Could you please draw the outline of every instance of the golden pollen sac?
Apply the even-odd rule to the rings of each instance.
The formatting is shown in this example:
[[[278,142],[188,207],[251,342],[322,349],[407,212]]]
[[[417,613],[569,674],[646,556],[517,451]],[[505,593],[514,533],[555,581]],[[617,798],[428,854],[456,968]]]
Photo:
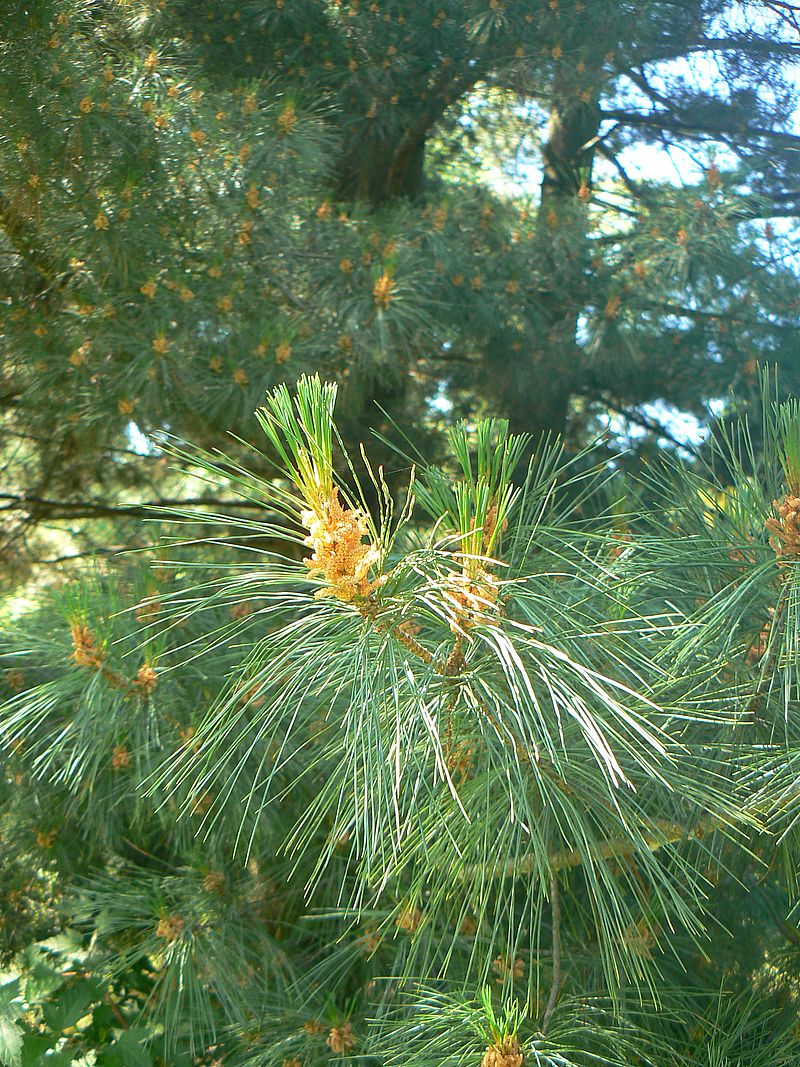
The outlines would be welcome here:
[[[203,881],[203,887],[206,892],[211,893],[220,893],[224,890],[225,884],[225,876],[221,871],[212,870],[205,875]]]
[[[312,556],[304,560],[311,576],[322,575],[327,586],[317,596],[332,596],[346,602],[369,596],[380,583],[380,579],[371,582],[369,572],[380,557],[376,544],[363,542],[369,531],[366,517],[359,510],[343,507],[338,497],[338,489],[334,486],[329,500],[322,507],[319,512],[305,511],[302,520],[309,529],[309,535],[304,542],[314,549]]]
[[[388,308],[394,296],[396,287],[393,279],[391,275],[387,273],[383,273],[374,284],[373,291],[374,301],[379,308],[384,309]]]
[[[96,647],[94,636],[88,626],[81,624],[75,624],[71,630],[71,635],[73,647],[72,657],[77,665],[97,669],[103,664],[103,652]]]
[[[139,667],[133,684],[138,687],[143,694],[147,695],[151,694],[156,687],[157,683],[157,672],[149,665],[146,664]]]
[[[415,933],[419,928],[422,921],[422,912],[415,906],[409,905],[405,905],[395,921],[395,924],[397,928],[411,934]]]
[[[773,501],[773,505],[779,516],[767,519],[765,524],[770,534],[770,543],[779,560],[794,559],[800,558],[800,497],[788,494],[779,500]]]
[[[510,1034],[501,1041],[493,1044],[487,1048],[482,1061],[482,1067],[522,1067],[524,1060],[523,1054],[520,1050],[517,1038]]]
[[[179,915],[168,915],[160,919],[156,927],[156,936],[164,939],[169,942],[176,940],[182,933],[184,928],[184,921]]]
[[[131,762],[131,755],[128,749],[123,745],[116,745],[113,750],[111,764],[113,770],[121,770],[130,766]]]
[[[326,1044],[334,1053],[343,1054],[348,1052],[355,1046],[357,1042],[350,1023],[346,1022],[343,1026],[332,1028],[326,1040]]]

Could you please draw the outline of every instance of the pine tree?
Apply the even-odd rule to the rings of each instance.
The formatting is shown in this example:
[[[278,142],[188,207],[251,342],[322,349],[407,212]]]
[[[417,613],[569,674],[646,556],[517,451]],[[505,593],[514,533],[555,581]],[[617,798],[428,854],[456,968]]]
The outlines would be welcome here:
[[[460,416],[508,416],[515,432],[565,431],[578,449],[612,417],[645,432],[644,449],[668,433],[647,405],[659,401],[706,419],[705,405],[735,389],[743,402],[753,401],[758,360],[781,363],[783,389],[798,389],[794,339],[800,298],[791,254],[798,199],[794,170],[797,42],[789,5],[695,0],[555,0],[527,4],[514,0],[341,0],[163,0],[41,0],[10,5],[3,24],[0,154],[0,268],[8,299],[2,303],[5,551],[18,577],[29,559],[60,556],[68,550],[30,534],[55,521],[70,532],[72,552],[131,544],[143,503],[189,497],[166,480],[157,457],[130,456],[130,424],[150,436],[169,430],[208,448],[222,446],[229,430],[253,442],[251,413],[272,386],[316,371],[342,384],[340,426],[350,448],[381,420],[380,410],[438,441],[436,398],[444,397]],[[664,145],[692,163],[681,184],[629,170],[631,150]],[[513,170],[515,159],[538,177],[503,194],[486,172]]]
[[[11,973],[1,987],[0,1057],[8,1063],[161,1064],[318,1064],[352,1059],[373,1064],[587,1067],[591,1065],[788,1065],[800,1062],[797,1010],[798,647],[800,595],[800,408],[764,380],[763,453],[753,445],[746,420],[720,428],[709,464],[668,456],[621,488],[600,447],[576,457],[551,440],[533,446],[499,418],[455,425],[447,433],[447,461],[429,464],[399,427],[378,444],[408,470],[404,493],[389,492],[381,468],[349,459],[336,423],[336,386],[302,376],[293,392],[279,384],[254,419],[273,477],[262,478],[263,455],[250,464],[173,440],[166,444],[174,461],[255,507],[238,517],[174,508],[181,535],[52,592],[5,634],[0,736],[7,759],[3,790],[3,936]],[[368,470],[378,507],[368,511],[357,471]]]
[[[798,210],[794,7],[788,3],[429,0],[43,0],[6,6],[0,42],[0,228],[4,591],[0,645],[0,1063],[304,1066],[355,1058],[370,1065],[746,1067],[798,1064],[798,591],[800,584],[800,418],[795,333],[800,302],[792,244]],[[655,446],[670,430],[653,419],[654,400],[705,419],[708,400],[724,403],[711,440],[691,458]],[[628,163],[632,150],[658,144],[692,159],[679,185]],[[85,554],[92,563],[26,587],[31,560]],[[635,456],[595,437],[611,418],[647,432]],[[756,374],[759,361],[781,366],[777,384]]]

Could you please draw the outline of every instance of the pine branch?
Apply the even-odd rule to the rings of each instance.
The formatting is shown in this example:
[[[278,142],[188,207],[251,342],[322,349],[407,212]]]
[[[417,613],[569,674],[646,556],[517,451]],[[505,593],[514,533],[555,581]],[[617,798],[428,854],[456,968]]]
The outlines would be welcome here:
[[[753,52],[766,55],[773,54],[785,56],[795,56],[800,55],[800,43],[776,40],[772,38],[767,38],[739,35],[733,35],[725,38],[700,38],[695,45],[691,46],[690,51],[702,50],[713,51],[736,51]],[[781,7],[797,13],[799,9],[788,3],[781,3],[781,0],[762,0],[765,6],[775,9]]]
[[[783,131],[747,125],[744,129],[736,127],[732,124],[715,126],[695,120],[683,119],[671,112],[653,110],[649,112],[637,112],[620,109],[610,109],[602,112],[602,120],[613,120],[622,125],[647,126],[693,139],[703,140],[709,137],[728,142],[727,137],[736,137],[735,147],[741,152],[742,146],[741,138],[770,140],[780,145],[792,148],[800,148],[800,136]]]
[[[633,858],[644,848],[653,853],[665,846],[695,839],[699,840],[711,832],[727,825],[720,817],[707,816],[691,828],[666,819],[656,819],[651,822],[652,830],[643,830],[641,842],[627,838],[613,838],[600,842],[595,849],[595,859],[614,859]],[[519,859],[511,860],[501,867],[491,869],[492,876],[498,878],[517,878],[532,874],[539,869],[541,857],[534,853],[527,853]],[[577,849],[560,849],[549,854],[548,863],[551,873],[580,866],[584,863],[585,855]],[[463,877],[473,876],[486,870],[486,865],[473,865],[463,872]]]
[[[541,1033],[546,1034],[549,1023],[559,997],[562,980],[560,924],[561,920],[558,875],[554,870],[551,876],[552,946],[552,960],[553,972],[551,988],[547,1004],[543,1016],[541,1026]]]
[[[138,463],[158,463],[164,458],[160,452],[156,452],[149,454],[118,446],[103,444],[102,449],[102,457],[121,456],[128,456],[132,458]],[[53,442],[31,433],[3,427],[3,435],[30,442],[40,447],[52,447]],[[4,398],[0,394],[0,405]],[[19,393],[14,396],[22,395]]]
[[[690,453],[695,456],[699,456],[700,452],[688,442],[680,440],[665,426],[654,419],[649,419],[634,409],[626,408],[616,404],[606,397],[603,404],[636,425],[669,441],[677,447]]]
[[[7,503],[0,505],[0,511],[28,511],[32,519],[41,517],[70,519],[109,516],[153,517],[153,512],[164,508],[205,507],[236,510],[243,509],[264,510],[264,504],[253,501],[210,497],[180,498],[159,498],[135,505],[112,505],[94,500],[82,501],[56,500],[25,494],[0,494],[0,499]]]
[[[668,39],[661,42],[657,47],[644,49],[637,58],[637,65],[647,65],[681,58],[689,54],[724,51],[740,51],[766,56],[772,55],[789,56],[796,55],[800,50],[800,45],[790,42],[761,37],[742,35],[732,35],[718,38],[698,37],[688,45],[684,39],[672,42]]]

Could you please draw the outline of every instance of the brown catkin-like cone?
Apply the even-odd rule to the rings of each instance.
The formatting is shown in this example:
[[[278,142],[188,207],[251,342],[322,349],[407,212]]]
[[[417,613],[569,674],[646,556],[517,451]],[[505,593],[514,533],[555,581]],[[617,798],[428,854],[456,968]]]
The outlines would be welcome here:
[[[405,905],[396,919],[395,924],[397,928],[411,934],[415,933],[418,929],[422,920],[422,912],[415,906],[409,905]]]
[[[326,1040],[326,1044],[334,1053],[343,1054],[351,1050],[355,1046],[357,1042],[350,1023],[346,1022],[341,1026],[332,1028]]]
[[[170,942],[174,941],[182,934],[184,927],[184,921],[179,915],[168,915],[160,919],[156,927],[156,936],[163,938]]]
[[[765,524],[770,534],[770,543],[780,561],[787,559],[800,559],[800,497],[788,494],[779,500],[773,501],[773,505],[778,513],[778,517],[772,517],[767,519]]]
[[[338,498],[338,489],[334,488],[320,515],[310,510],[304,513],[303,520],[311,532],[305,542],[314,549],[313,555],[304,561],[311,575],[322,574],[327,587],[317,595],[329,595],[346,602],[366,597],[381,584],[381,579],[374,581],[369,580],[369,571],[380,557],[377,545],[363,542],[368,533],[366,517],[357,510],[343,507]]]
[[[150,695],[156,687],[157,683],[157,672],[150,666],[145,664],[139,667],[133,683],[143,695]]]
[[[111,763],[113,770],[121,770],[130,766],[131,760],[131,754],[125,745],[118,745],[113,748]]]
[[[205,874],[203,881],[203,887],[206,892],[211,893],[222,893],[225,887],[225,876],[221,871],[213,870]]]
[[[483,1058],[481,1067],[523,1067],[524,1057],[520,1049],[516,1036],[509,1035],[500,1043],[495,1043],[487,1048]]]
[[[77,623],[71,627],[71,636],[73,647],[72,657],[77,665],[96,670],[102,666],[103,660],[103,652],[96,647],[94,636],[88,626]]]

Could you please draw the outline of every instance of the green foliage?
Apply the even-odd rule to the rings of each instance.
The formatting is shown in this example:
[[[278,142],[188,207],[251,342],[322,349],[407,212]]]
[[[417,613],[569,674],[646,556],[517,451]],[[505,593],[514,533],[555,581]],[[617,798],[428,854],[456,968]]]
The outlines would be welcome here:
[[[149,1050],[143,1045],[148,1033],[133,1024],[141,976],[128,971],[122,990],[89,968],[93,968],[92,951],[74,931],[67,930],[58,937],[30,946],[18,961],[23,974],[4,981],[0,988],[3,1024],[1,1029],[0,1060],[6,1067],[32,1067],[44,1063],[65,1067],[85,1060],[87,1054],[104,1067],[152,1067],[157,1060],[157,1045]],[[171,1062],[183,1064],[188,1062],[184,1056]]]
[[[502,1067],[757,1067],[798,1065],[800,794],[800,410],[797,403],[797,49],[786,4],[600,0],[42,0],[8,5],[0,40],[0,552],[3,558],[0,667],[0,1063],[105,1067],[309,1067],[334,1062]],[[695,415],[702,430],[686,449],[670,412]],[[687,159],[677,183],[663,167]]]
[[[13,973],[3,1014],[6,1056],[98,1053],[100,1063],[141,1062],[324,1063],[344,1055],[381,1063],[562,1067],[798,1063],[794,1017],[800,968],[795,927],[798,588],[795,511],[786,512],[785,455],[797,433],[795,404],[765,399],[769,454],[760,456],[744,422],[723,429],[708,465],[668,458],[630,489],[633,511],[609,488],[607,467],[542,440],[534,452],[499,419],[455,428],[446,464],[417,462],[396,516],[389,506],[368,517],[334,420],[335,387],[303,377],[294,396],[279,386],[259,413],[275,476],[267,481],[223,455],[169,446],[200,475],[261,504],[262,515],[235,520],[174,509],[190,535],[165,541],[153,562],[131,560],[114,578],[100,571],[12,630],[2,649],[10,693],[0,713],[0,736],[9,754],[7,818],[16,865],[50,870],[55,893],[42,918],[69,939],[7,943]],[[22,785],[28,793],[16,816],[9,805]],[[69,971],[51,957],[67,952],[78,962]]]
[[[669,435],[669,406],[708,421],[707,403],[725,404],[730,388],[752,401],[758,360],[781,363],[783,389],[796,389],[797,279],[792,251],[796,215],[793,44],[778,16],[717,2],[562,0],[557,4],[450,0],[350,4],[323,0],[275,2],[43,0],[11,6],[0,48],[0,278],[9,298],[0,311],[2,462],[8,463],[3,512],[12,583],[33,560],[142,540],[136,526],[98,526],[80,520],[137,517],[118,510],[118,502],[192,497],[165,487],[157,455],[131,456],[131,423],[156,442],[166,430],[213,450],[230,430],[255,444],[253,410],[276,384],[318,371],[341,384],[340,429],[351,450],[376,422],[373,400],[387,413],[378,429],[387,434],[392,420],[419,427],[430,456],[439,416],[429,402],[444,399],[459,416],[507,416],[515,432],[568,431],[579,448],[610,424],[645,453]],[[679,185],[663,176],[670,157],[655,144],[692,161]],[[628,173],[635,148],[642,171]],[[55,518],[62,539],[44,529]],[[754,90],[769,83],[768,103]]]

